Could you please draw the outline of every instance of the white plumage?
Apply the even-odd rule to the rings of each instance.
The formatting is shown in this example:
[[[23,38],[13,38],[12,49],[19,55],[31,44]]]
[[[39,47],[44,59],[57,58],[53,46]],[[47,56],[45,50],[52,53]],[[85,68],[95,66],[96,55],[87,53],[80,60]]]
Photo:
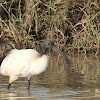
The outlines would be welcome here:
[[[2,62],[0,68],[0,72],[1,74],[6,76],[10,76],[9,81],[8,89],[9,89],[11,84],[13,84],[11,83],[19,78],[17,77],[27,77],[28,79],[28,88],[26,89],[30,89],[30,81],[32,76],[38,74],[39,74],[45,70],[47,68],[49,59],[48,60],[48,55],[47,57],[46,53],[48,49],[52,50],[51,49],[60,53],[65,59],[69,66],[70,66],[70,65],[69,61],[67,57],[60,49],[56,47],[52,41],[48,40],[47,40],[43,43],[42,50],[41,54],[40,54],[36,51],[32,49],[23,49],[19,50],[15,49],[11,50],[7,56],[5,57],[3,61],[1,60]]]
[[[9,83],[11,83],[19,77],[28,77],[28,79],[32,78],[30,77],[36,74],[38,74],[42,72],[47,68],[48,64],[48,56],[46,54],[41,57],[41,55],[36,51],[32,49],[25,49],[19,50],[15,49],[13,50],[6,56],[1,65],[1,66],[0,70],[1,74],[6,75],[12,77],[11,79],[10,77]]]

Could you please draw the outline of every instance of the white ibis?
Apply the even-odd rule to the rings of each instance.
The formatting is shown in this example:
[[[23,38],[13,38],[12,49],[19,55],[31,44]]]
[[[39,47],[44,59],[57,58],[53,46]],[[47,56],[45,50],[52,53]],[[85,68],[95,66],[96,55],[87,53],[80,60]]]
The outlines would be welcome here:
[[[29,91],[30,87],[30,81],[32,76],[38,74],[39,74],[44,71],[45,71],[48,65],[49,59],[48,60],[48,55],[46,55],[46,53],[48,49],[56,51],[62,55],[66,61],[69,67],[70,65],[70,63],[67,57],[60,49],[56,47],[52,41],[48,40],[47,40],[43,43],[41,51],[41,54],[36,51],[37,50],[29,49],[20,49],[22,50],[15,49],[11,50],[7,56],[2,60],[1,60],[2,62],[1,63],[0,72],[1,74],[6,76],[10,76],[9,81],[8,89],[9,89],[12,83],[13,82],[19,78],[17,77],[27,77],[28,79],[28,86],[27,88]]]

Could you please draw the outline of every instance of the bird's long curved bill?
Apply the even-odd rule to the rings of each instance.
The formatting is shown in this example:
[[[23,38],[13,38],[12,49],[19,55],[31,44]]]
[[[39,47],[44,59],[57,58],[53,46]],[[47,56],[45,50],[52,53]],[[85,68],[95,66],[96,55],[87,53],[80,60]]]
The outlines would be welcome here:
[[[68,58],[64,53],[63,51],[58,48],[54,45],[52,49],[52,50],[57,52],[61,54],[66,61],[69,67],[70,67],[70,63]]]

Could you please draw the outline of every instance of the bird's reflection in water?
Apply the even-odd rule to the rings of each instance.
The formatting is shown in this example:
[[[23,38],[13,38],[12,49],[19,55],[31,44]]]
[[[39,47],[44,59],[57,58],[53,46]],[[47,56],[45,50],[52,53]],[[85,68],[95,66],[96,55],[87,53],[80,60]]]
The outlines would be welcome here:
[[[38,97],[34,96],[29,95],[31,94],[24,96],[26,95],[21,95],[16,93],[10,92],[6,93],[1,93],[0,96],[0,100],[2,99],[15,100],[25,100],[23,99],[28,100],[37,100]],[[28,93],[30,93],[29,90]]]

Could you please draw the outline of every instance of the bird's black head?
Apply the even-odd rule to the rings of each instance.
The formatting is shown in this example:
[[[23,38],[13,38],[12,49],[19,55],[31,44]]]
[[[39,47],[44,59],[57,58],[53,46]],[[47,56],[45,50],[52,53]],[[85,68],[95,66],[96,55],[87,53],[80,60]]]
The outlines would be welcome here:
[[[53,48],[54,44],[52,41],[48,40],[44,41],[44,42],[42,46],[42,50],[41,55],[47,54],[46,53],[49,48],[51,50]]]
[[[56,47],[54,43],[50,40],[46,40],[46,42],[45,40],[42,46],[42,50],[41,55],[47,54],[46,53],[48,49],[55,51],[59,53],[63,56],[66,61],[69,67],[70,65],[70,63],[67,57],[62,50]]]
[[[43,47],[47,49],[53,49],[51,48],[55,45],[54,44],[51,40],[47,40],[43,43]]]

